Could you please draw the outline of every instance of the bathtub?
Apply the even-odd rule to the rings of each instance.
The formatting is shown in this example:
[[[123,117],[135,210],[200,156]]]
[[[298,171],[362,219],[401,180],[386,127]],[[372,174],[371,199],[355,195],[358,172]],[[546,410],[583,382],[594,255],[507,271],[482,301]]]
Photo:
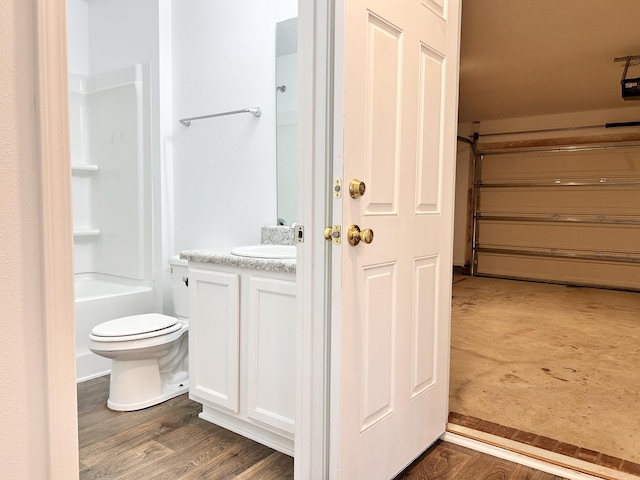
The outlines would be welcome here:
[[[110,360],[94,354],[88,349],[88,337],[91,330],[97,325],[105,321],[124,316],[152,312],[154,295],[152,287],[141,282],[109,275],[84,273],[75,275],[75,321],[76,343],[76,375],[77,383],[110,373]]]

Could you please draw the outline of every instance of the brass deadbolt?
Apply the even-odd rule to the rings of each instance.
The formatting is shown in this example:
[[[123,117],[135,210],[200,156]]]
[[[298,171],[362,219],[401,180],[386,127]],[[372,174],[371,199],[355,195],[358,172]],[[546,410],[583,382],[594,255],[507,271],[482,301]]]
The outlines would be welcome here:
[[[357,179],[354,179],[350,181],[349,187],[349,191],[350,195],[353,199],[357,199],[365,193],[366,187],[365,183]]]
[[[349,244],[353,246],[358,245],[361,241],[367,244],[372,243],[374,235],[373,230],[369,229],[365,229],[361,230],[357,225],[351,225],[348,230],[347,236]]]

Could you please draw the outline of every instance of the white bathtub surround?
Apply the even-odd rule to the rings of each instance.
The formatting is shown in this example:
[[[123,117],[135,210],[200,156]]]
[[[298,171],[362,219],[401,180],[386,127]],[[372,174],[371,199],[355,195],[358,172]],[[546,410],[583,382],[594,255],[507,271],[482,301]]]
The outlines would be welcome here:
[[[261,226],[261,243],[264,244],[290,245],[294,245],[294,232],[292,226],[268,225]]]
[[[140,280],[151,279],[151,259],[149,254],[151,242],[151,207],[149,167],[150,151],[149,137],[150,133],[149,65],[137,65],[101,74],[85,77],[73,77],[70,107],[72,150],[74,241],[75,273],[96,272]]]

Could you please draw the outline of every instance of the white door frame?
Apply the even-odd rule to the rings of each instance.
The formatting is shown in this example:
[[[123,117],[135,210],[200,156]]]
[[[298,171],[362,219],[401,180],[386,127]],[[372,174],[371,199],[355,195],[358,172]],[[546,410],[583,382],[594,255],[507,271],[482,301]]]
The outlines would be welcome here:
[[[298,327],[298,384],[294,466],[296,479],[328,479],[329,437],[329,358],[331,297],[330,242],[324,241],[323,232],[331,220],[330,202],[331,196],[327,187],[331,184],[333,79],[333,0],[298,0],[299,99],[298,145],[298,217],[305,227],[305,240],[298,251],[297,269]]]
[[[43,317],[46,368],[45,407],[47,414],[45,432],[49,478],[56,480],[77,479],[79,474],[75,355],[75,342],[71,190],[69,147],[66,24],[66,4],[64,0],[36,0],[37,64],[37,93],[36,106],[39,125],[37,140],[40,158],[42,253],[41,291],[44,306]]]

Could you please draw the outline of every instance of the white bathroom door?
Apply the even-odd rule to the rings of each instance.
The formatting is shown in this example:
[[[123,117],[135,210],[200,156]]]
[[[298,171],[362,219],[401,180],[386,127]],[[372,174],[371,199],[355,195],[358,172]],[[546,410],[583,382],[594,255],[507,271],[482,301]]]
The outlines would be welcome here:
[[[331,479],[392,479],[445,432],[448,414],[449,341],[451,296],[453,191],[455,162],[460,19],[460,0],[344,0],[344,63],[336,69],[336,84],[344,88],[342,97],[336,100],[338,114],[336,135],[343,143],[343,195],[341,201],[342,243],[339,247],[341,271],[334,270],[332,325],[332,432]],[[373,241],[352,246],[347,239],[350,225],[373,229]],[[346,188],[354,177],[367,185],[363,195],[353,200]]]

